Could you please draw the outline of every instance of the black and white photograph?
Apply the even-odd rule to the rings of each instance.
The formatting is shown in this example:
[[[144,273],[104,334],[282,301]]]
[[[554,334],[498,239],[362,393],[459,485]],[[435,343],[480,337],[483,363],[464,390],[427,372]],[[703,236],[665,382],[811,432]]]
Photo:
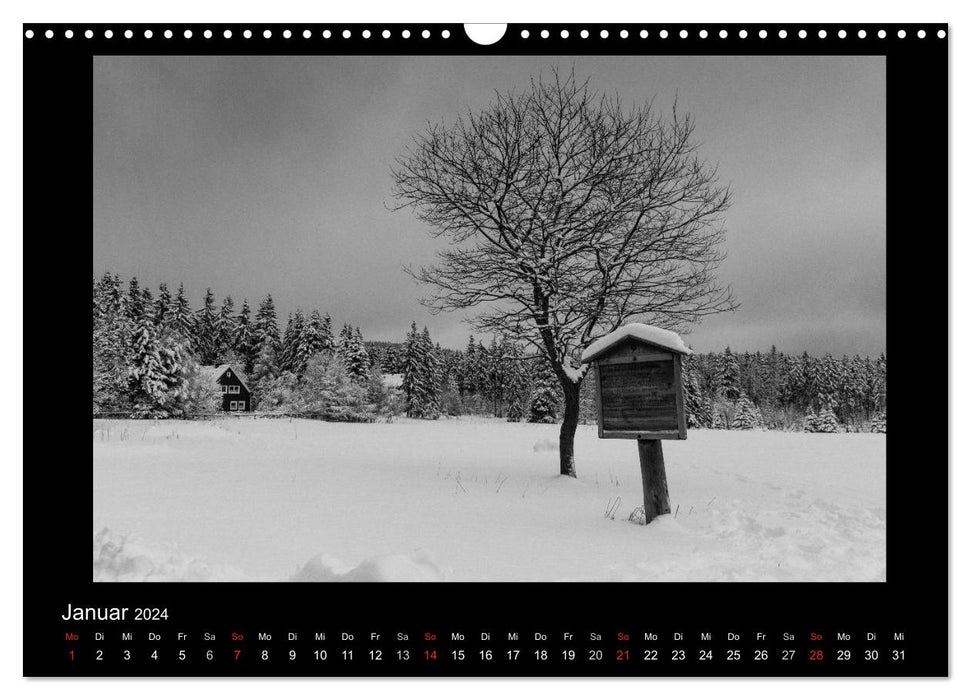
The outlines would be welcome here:
[[[887,578],[887,76],[884,56],[259,56],[96,55],[93,59],[93,581],[102,582],[886,582]]]

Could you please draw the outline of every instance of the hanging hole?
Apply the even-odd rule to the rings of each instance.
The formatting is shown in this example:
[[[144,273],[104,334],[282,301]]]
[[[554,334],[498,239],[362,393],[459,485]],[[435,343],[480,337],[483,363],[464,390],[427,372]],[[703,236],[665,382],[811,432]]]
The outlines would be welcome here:
[[[507,26],[506,24],[491,24],[478,23],[474,24],[465,24],[464,27],[465,32],[472,41],[480,45],[491,45],[496,43],[504,36]]]

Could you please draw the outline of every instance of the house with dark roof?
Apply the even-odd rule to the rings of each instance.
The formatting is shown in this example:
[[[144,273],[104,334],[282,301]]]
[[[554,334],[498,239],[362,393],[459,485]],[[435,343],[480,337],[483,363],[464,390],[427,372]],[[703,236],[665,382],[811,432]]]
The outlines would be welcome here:
[[[228,412],[253,411],[251,393],[244,375],[230,364],[224,364],[216,367],[203,367],[214,383],[219,387],[222,394],[222,410]]]

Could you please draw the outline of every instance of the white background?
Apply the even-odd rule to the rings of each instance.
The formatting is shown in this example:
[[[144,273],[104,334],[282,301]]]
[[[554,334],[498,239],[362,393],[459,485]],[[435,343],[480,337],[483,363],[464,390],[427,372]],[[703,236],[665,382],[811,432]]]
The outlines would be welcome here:
[[[490,698],[496,694],[537,697],[549,694],[561,699],[658,693],[674,697],[810,698],[822,695],[851,696],[876,693],[887,698],[909,698],[919,695],[966,695],[970,691],[968,601],[959,594],[968,587],[969,546],[962,536],[968,535],[971,509],[959,507],[968,491],[968,441],[954,444],[951,497],[951,676],[950,681],[717,681],[651,680],[649,685],[634,685],[639,681],[505,681],[329,681],[309,680],[227,681],[171,680],[155,682],[112,680],[80,681],[22,680],[22,574],[23,346],[30,341],[23,338],[22,177],[22,129],[22,22],[287,22],[476,22],[907,22],[950,23],[951,124],[971,124],[968,106],[968,46],[963,37],[968,13],[959,3],[930,0],[852,4],[844,0],[814,0],[805,4],[706,0],[660,3],[611,1],[535,3],[528,7],[522,0],[491,0],[477,4],[440,1],[340,3],[331,8],[322,3],[275,0],[258,4],[230,1],[169,0],[160,3],[40,1],[3,4],[2,31],[4,101],[0,196],[8,223],[1,234],[4,253],[0,258],[1,366],[13,370],[5,374],[0,402],[4,487],[0,489],[0,510],[5,538],[0,615],[0,694],[6,697],[75,698],[88,696],[138,698],[200,697],[231,693],[234,698],[262,698],[284,692],[289,698],[352,694],[365,697]],[[968,216],[957,207],[949,239],[952,319],[948,349],[951,362],[951,396],[969,396],[968,369],[959,360],[969,357],[968,309],[971,305],[971,275],[962,274],[969,263]],[[951,194],[969,192],[967,126],[953,130],[951,145]],[[914,445],[946,439],[942,426],[933,425],[912,433]],[[963,427],[970,421],[967,401],[955,401],[949,424]],[[936,244],[946,254],[938,231],[916,245]],[[943,507],[942,503],[918,504],[912,517],[920,517],[923,510]],[[43,437],[34,437],[27,444],[34,450],[43,449]],[[31,418],[27,428],[43,427],[41,419]],[[50,525],[70,528],[79,524],[63,522]],[[45,284],[51,281],[34,277],[30,284]],[[927,464],[922,468],[939,469],[945,465]]]

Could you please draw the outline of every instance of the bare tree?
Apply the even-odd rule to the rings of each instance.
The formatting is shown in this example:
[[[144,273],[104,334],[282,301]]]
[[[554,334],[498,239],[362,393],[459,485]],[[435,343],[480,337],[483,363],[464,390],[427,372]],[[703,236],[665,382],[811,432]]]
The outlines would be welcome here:
[[[718,284],[714,272],[724,258],[722,216],[730,204],[730,192],[717,184],[716,169],[697,156],[693,119],[674,108],[667,119],[656,113],[651,104],[626,109],[619,98],[593,94],[588,84],[554,70],[549,78],[534,79],[524,92],[497,94],[493,105],[483,111],[464,115],[451,124],[430,124],[393,166],[395,208],[412,208],[434,237],[443,237],[452,245],[439,251],[436,264],[410,273],[433,290],[423,303],[435,312],[475,308],[471,323],[476,330],[508,336],[531,345],[548,360],[562,387],[565,407],[559,445],[561,474],[575,476],[574,439],[579,417],[580,386],[587,369],[578,359],[587,344],[633,318],[680,331],[705,315],[735,308],[730,290]]]

